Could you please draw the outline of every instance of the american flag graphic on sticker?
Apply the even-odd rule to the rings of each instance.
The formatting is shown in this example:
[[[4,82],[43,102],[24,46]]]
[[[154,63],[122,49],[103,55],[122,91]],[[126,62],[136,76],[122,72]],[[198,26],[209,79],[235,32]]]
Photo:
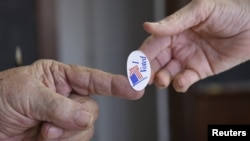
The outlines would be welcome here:
[[[137,91],[143,90],[147,85],[149,81],[151,73],[151,69],[149,61],[144,53],[140,51],[133,51],[129,56],[127,62],[127,73],[128,79],[132,88]]]
[[[140,83],[141,78],[142,80],[143,78],[142,74],[141,74],[138,66],[136,65],[130,69],[130,80],[132,81],[133,85],[133,86],[137,84],[139,81]]]

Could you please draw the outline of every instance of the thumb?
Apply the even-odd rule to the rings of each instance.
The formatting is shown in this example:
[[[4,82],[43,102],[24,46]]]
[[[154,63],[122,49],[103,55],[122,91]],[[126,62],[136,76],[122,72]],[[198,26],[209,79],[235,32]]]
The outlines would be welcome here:
[[[201,0],[194,0],[188,4],[184,7],[178,11],[160,21],[156,22],[145,22],[143,26],[146,31],[152,34],[165,36],[169,36],[180,33],[181,32],[192,27],[196,26],[202,22],[205,21],[212,11],[212,2]]]
[[[59,127],[66,129],[84,129],[88,128],[88,126],[92,124],[93,120],[93,116],[89,111],[88,107],[83,105],[68,98],[51,91],[45,87],[44,87],[40,89],[39,90],[31,101],[30,105],[31,111],[30,115],[37,120],[42,121],[50,122],[54,124]]]

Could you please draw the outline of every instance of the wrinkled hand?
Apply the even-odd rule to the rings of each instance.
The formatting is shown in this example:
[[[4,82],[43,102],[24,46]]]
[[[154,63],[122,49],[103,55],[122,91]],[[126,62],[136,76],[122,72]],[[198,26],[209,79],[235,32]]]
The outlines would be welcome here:
[[[151,62],[153,75],[151,82],[155,82],[157,86],[165,88],[173,81],[173,85],[176,90],[180,92],[184,92],[194,83],[202,79],[219,73],[229,69],[248,60],[250,56],[250,5],[250,0],[194,0],[183,8],[173,14],[158,22],[152,23],[148,22],[144,23],[144,29],[152,35],[145,40],[141,46],[140,49],[147,55]]]
[[[102,71],[74,65],[68,65],[50,60],[39,60],[31,65],[16,68],[0,72],[0,141],[32,141],[36,140],[41,141],[52,140],[64,141],[85,140],[89,140],[93,133],[93,125],[98,113],[98,107],[95,101],[88,97],[92,94],[99,94],[107,96],[116,96],[129,99],[138,99],[143,95],[143,91],[139,92],[134,91],[130,86],[126,77],[119,75],[110,74]]]

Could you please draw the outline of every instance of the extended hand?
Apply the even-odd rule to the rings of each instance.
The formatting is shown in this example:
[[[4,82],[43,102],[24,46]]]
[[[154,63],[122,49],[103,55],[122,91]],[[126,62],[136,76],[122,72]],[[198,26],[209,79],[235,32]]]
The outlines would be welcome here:
[[[174,88],[180,92],[184,92],[194,83],[201,79],[220,73],[248,60],[250,57],[250,0],[194,0],[186,6],[173,14],[158,22],[154,23],[145,23],[143,28],[152,35],[146,39],[140,48],[149,58],[151,62],[153,75],[151,82],[155,82],[157,86],[165,88],[173,81]]]
[[[93,133],[93,125],[98,113],[98,106],[89,96],[92,94],[99,94],[107,96],[116,96],[129,99],[138,99],[143,95],[143,91],[139,92],[134,91],[130,86],[126,77],[119,75],[110,74],[102,71],[74,65],[68,65],[58,62],[50,60],[40,60],[29,66],[20,67],[0,72],[0,141],[21,141],[48,140],[50,139],[66,141],[77,140],[88,140]]]

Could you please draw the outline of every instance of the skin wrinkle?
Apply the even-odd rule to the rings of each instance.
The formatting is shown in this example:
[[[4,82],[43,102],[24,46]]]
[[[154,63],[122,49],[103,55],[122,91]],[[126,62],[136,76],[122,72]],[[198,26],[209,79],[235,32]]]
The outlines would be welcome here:
[[[68,97],[70,94],[72,90],[68,85],[66,81],[65,82],[65,77],[59,73],[55,72],[52,72],[55,80],[56,92],[57,93],[58,93],[64,96]]]
[[[154,75],[155,74],[156,74],[158,69],[162,67],[165,67],[166,66],[165,62],[169,62],[167,61],[171,60],[172,55],[171,51],[172,51],[169,46],[170,46],[171,42],[171,39],[168,38],[167,41],[168,39],[168,45],[163,44],[160,46],[161,48],[159,52],[159,54],[163,54],[161,53],[165,54],[165,52],[169,52],[166,54],[169,54],[169,57],[164,57],[166,56],[160,55],[157,56],[149,62],[151,62],[152,75],[150,76],[152,76],[149,83],[150,84],[152,84],[154,79],[155,79],[157,78],[152,78]],[[166,50],[165,49],[166,47],[170,49]]]
[[[57,76],[55,74],[57,73],[58,67],[57,65],[54,65],[53,64],[50,66],[50,72],[52,75],[53,77],[55,87],[57,87],[57,84],[58,82],[57,81],[59,81],[57,80]],[[56,89],[57,89],[57,88]],[[57,90],[56,91],[57,91]]]
[[[205,51],[205,47],[204,48],[203,45],[205,46],[205,44],[207,45],[209,45],[209,44],[206,40],[202,39],[202,37],[194,31],[190,31],[196,36],[195,38],[197,39],[191,42],[196,42],[198,43],[196,43],[196,46],[200,46],[201,51],[204,55],[206,59],[206,62],[208,62],[209,66],[208,68],[210,69],[209,73],[203,76],[201,76],[199,72],[196,71],[192,68],[188,68],[186,69],[190,69],[196,72],[199,77],[199,79],[202,79],[208,76],[209,74],[210,76],[212,71],[212,75],[215,74],[214,69],[210,61],[209,60],[209,55],[206,53],[209,53]],[[201,41],[202,42],[197,42],[198,41],[201,40]],[[206,47],[207,49],[208,47],[206,45]],[[204,41],[205,43],[204,45]],[[214,49],[213,47],[212,49]]]
[[[6,136],[8,136],[8,134],[7,134],[8,132],[6,132],[6,128],[5,127],[9,123],[3,122],[3,121],[5,118],[4,118],[5,117],[5,113],[0,113],[1,116],[0,118],[1,119],[0,124],[1,126],[0,127],[1,133],[3,134],[4,138],[6,138]],[[2,114],[4,114],[2,115]],[[0,137],[1,137],[1,136]],[[0,138],[1,139],[1,138]]]
[[[214,5],[212,6],[211,4],[200,4],[203,2],[199,1],[191,1],[199,4],[196,5],[200,5],[196,7],[200,7],[200,8],[203,12],[204,6],[207,7],[207,5],[208,5],[213,9],[211,10],[207,10],[208,12],[206,14],[200,15],[195,14],[197,18],[198,15],[198,19],[199,18],[201,19],[196,21],[201,21],[191,27],[191,29],[197,29],[199,27],[203,26],[203,24],[206,24],[212,15],[212,14],[215,10],[216,9],[216,5]],[[201,13],[199,11],[199,9],[197,13]],[[195,5],[196,4],[192,5],[195,6]],[[209,8],[208,8],[206,9],[211,9]],[[207,31],[212,31],[210,30],[209,30]],[[202,17],[203,16],[205,17]]]
[[[14,119],[10,119],[8,115],[7,118],[5,114],[6,119],[8,119],[8,123],[1,123],[1,127],[5,127],[0,131],[6,131],[4,132],[6,136],[10,136],[6,133],[11,133],[15,132],[18,133],[18,131],[25,129],[28,127],[31,127],[32,125],[27,123],[27,126],[26,124],[22,124],[22,122],[19,124],[15,122],[19,120],[16,120],[16,118]],[[9,124],[10,123],[12,124]],[[13,126],[10,126],[11,125]],[[23,127],[20,127],[21,126]]]
[[[224,27],[219,29],[221,30],[218,29],[217,33],[215,31],[215,34],[220,33],[224,31],[226,29],[228,28],[226,27],[234,26],[229,23],[232,23],[227,21],[232,21],[233,19],[233,17],[229,16],[229,18],[223,20],[225,21],[222,21],[221,26],[222,26]],[[228,37],[232,36],[230,37],[235,36],[236,33],[233,32],[230,36],[226,36]],[[219,12],[223,14],[227,12],[224,11]],[[231,13],[233,15],[231,16],[235,16],[233,14],[235,13]],[[229,33],[224,33],[227,34]]]
[[[173,50],[174,47],[173,42],[174,44],[174,39],[177,37],[173,36],[170,36],[170,43],[169,47],[171,48],[171,57],[170,61],[174,59],[174,55],[173,57],[174,53],[174,48]],[[170,78],[169,82],[170,82],[174,79],[173,78],[170,72],[168,70],[168,72],[170,75],[169,79]],[[166,62],[166,66],[169,64],[169,60],[167,64]]]
[[[158,63],[156,59],[155,59],[150,62],[152,71],[150,72],[153,74],[155,74],[157,70],[159,70],[161,67],[159,63]],[[155,75],[151,75],[151,77],[153,76]]]
[[[218,41],[219,40],[226,40],[224,39],[218,39],[218,40],[212,43],[211,41],[211,43],[206,40],[203,40],[210,46],[212,47],[210,49],[216,50],[214,51],[220,53],[220,56],[217,56],[220,58],[216,59],[222,62],[223,63],[224,61],[224,65],[222,66],[226,66],[227,69],[228,67],[228,61],[223,58],[227,58],[227,56],[233,56],[237,58],[242,58],[242,61],[239,62],[242,62],[243,60],[243,59],[242,55],[238,55],[241,57],[237,57],[237,56],[240,52],[232,52],[232,54],[228,54],[227,52],[222,52],[224,51],[218,48],[214,48],[217,46],[229,46],[236,43],[234,43],[234,40],[233,40],[225,45],[225,44],[220,45],[218,44],[213,46],[212,44],[216,44]],[[218,74],[218,71],[215,70],[217,70],[223,65],[219,65],[217,69],[214,68],[214,74]],[[242,32],[238,33],[240,34],[244,33]],[[214,60],[213,58],[210,60]],[[230,49],[229,47],[228,49]],[[242,53],[244,53],[243,51]],[[235,54],[236,56],[234,56]]]
[[[24,129],[28,127],[32,127],[33,125],[37,124],[37,122],[33,120],[31,120],[23,115],[18,113],[16,110],[13,111],[15,115],[18,115],[14,117],[13,118],[12,124],[13,124],[15,128],[19,128],[20,126],[20,129]],[[11,119],[9,118],[8,118],[9,120]]]
[[[246,52],[242,51],[240,51],[244,53],[241,55],[239,56],[243,56],[243,55],[244,55],[244,58],[242,57],[241,63],[242,62],[246,62],[244,61],[248,58],[249,54]],[[245,30],[241,33],[247,33],[245,34],[250,33],[250,30]],[[250,44],[250,40],[248,43],[244,43],[248,45]],[[243,47],[244,45],[245,44],[242,45]],[[241,48],[240,48],[241,50],[243,49]],[[239,44],[242,42],[238,43]],[[237,45],[240,46],[241,46],[241,45]],[[249,34],[248,36],[250,36]],[[243,37],[242,36],[242,38],[243,38]],[[249,49],[250,51],[250,48]]]
[[[17,102],[13,101],[13,100],[18,99],[23,99],[23,96],[21,95],[20,94],[14,97],[13,96],[11,93],[7,93],[6,97],[5,101],[6,100],[4,105],[9,107],[8,108],[10,109],[6,110],[9,111],[10,114],[8,117],[13,117],[11,118],[6,118],[5,122],[6,121],[12,123],[14,129],[18,128],[16,127],[26,128],[33,125],[35,124],[32,122],[28,122],[29,119],[24,116],[25,112],[23,109],[26,109],[23,107],[27,105],[19,105],[19,102]],[[13,103],[13,102],[16,104],[10,107],[8,103]],[[16,88],[19,89],[24,90],[21,88],[19,88],[19,85],[16,85]],[[19,110],[18,109],[22,111],[23,112],[19,113],[15,110]],[[26,102],[28,106],[29,103],[30,102]],[[6,112],[4,115],[8,115]],[[10,116],[10,115],[17,115],[15,116]],[[30,83],[26,84],[24,85],[30,85],[28,84]],[[2,92],[5,93],[6,95],[6,92]],[[5,87],[2,88],[5,89]],[[12,79],[14,78],[9,78]],[[24,78],[27,79],[29,78]],[[25,73],[27,73],[26,71]],[[3,101],[2,103],[4,103]]]
[[[5,138],[9,136],[8,133],[9,133],[7,129],[9,128],[8,125],[9,127],[8,123],[4,122],[1,121],[7,121],[5,120],[10,118],[6,118],[6,115],[8,115],[8,113],[4,112],[5,110],[9,110],[10,107],[7,101],[7,99],[1,99],[1,103],[6,106],[7,106],[4,111],[2,112],[0,112],[0,120],[1,118],[0,123],[0,127],[2,135],[3,136],[5,136],[2,138]],[[2,93],[0,94],[4,94],[6,93]],[[2,88],[5,89],[5,87]]]
[[[77,67],[74,65],[69,65],[69,70],[65,70],[66,75],[65,73],[67,79],[69,80],[68,82],[71,87],[72,87],[72,92],[70,93],[74,92],[79,93],[81,95],[88,96],[90,92],[89,93],[89,89],[87,85],[86,85],[89,81],[89,72],[87,68],[86,70],[85,66],[82,71],[84,71],[84,78],[83,80],[81,76],[81,78],[74,74],[73,73],[72,75],[70,70],[73,70]],[[74,81],[69,81],[71,80],[76,80]],[[79,85],[80,83],[80,87]]]
[[[215,35],[220,33],[224,31],[229,27],[234,27],[230,29],[232,29],[236,30],[232,32],[231,30],[230,35],[227,34],[229,33],[224,33],[224,35],[228,35],[224,38],[228,38],[231,37],[236,36],[237,32],[236,34],[237,31],[242,31],[241,29],[246,27],[248,26],[243,26],[246,24],[241,25],[241,27],[238,26],[240,25],[233,25],[229,24],[230,23],[233,23],[229,21],[237,20],[235,19],[231,19],[236,17],[237,18],[241,21],[247,18],[242,18],[242,15],[244,13],[240,12],[241,13],[243,13],[241,14],[237,14],[237,16],[236,16],[234,11],[231,11],[231,16],[227,17],[229,18],[224,19],[224,21],[220,22],[220,25],[218,29],[216,26],[217,31],[215,31],[213,30],[216,28],[212,27],[208,28],[207,31],[214,31],[213,33]],[[204,22],[207,24],[211,21],[208,21],[209,20],[211,19],[211,15],[214,13],[219,13],[223,14],[224,13],[228,13],[227,10],[228,12],[227,6],[228,8],[228,3],[225,3],[226,6],[225,7],[226,10],[225,10],[222,8],[216,8],[216,4],[213,9],[214,10],[212,10],[207,18],[207,19],[208,20]],[[219,23],[217,23],[210,23],[210,25],[215,25]],[[218,11],[220,12],[215,11],[215,9],[219,10],[223,9],[223,11]],[[216,37],[219,38],[223,38],[221,37]],[[213,22],[217,22],[219,21],[215,21]],[[228,23],[227,25],[224,24],[227,23]],[[242,9],[239,10],[242,11]],[[235,5],[238,3],[234,4]],[[245,17],[247,17],[246,15]],[[215,18],[214,16],[213,18]]]
[[[55,65],[53,62],[52,65],[53,66],[55,67],[50,67],[50,73],[48,74],[51,74],[53,78],[52,80],[54,80],[54,84],[50,84],[53,86],[55,86],[55,92],[60,94],[66,97],[68,97],[72,91],[71,87],[69,86],[67,82],[68,82],[65,76],[66,76],[66,74],[63,69],[61,69],[60,63],[59,65]]]
[[[165,49],[166,45],[165,46],[166,43],[165,42],[165,38],[164,38],[157,36],[153,35],[149,37],[146,41],[145,45],[148,49],[149,46],[153,46],[150,44],[155,44],[155,46],[160,46],[159,52],[154,52],[158,54],[160,52]],[[147,56],[150,61],[151,61],[156,57],[154,56],[158,56],[156,54],[152,54],[152,52],[149,53],[148,51],[149,54],[146,54],[149,56]],[[162,39],[160,41],[156,43],[152,42],[154,40],[158,38]],[[163,39],[164,41],[162,41]]]
[[[90,87],[91,85],[90,90],[89,94],[90,93],[97,93],[98,94],[102,92],[98,92],[96,87],[97,85],[95,83],[94,76],[94,72],[90,72],[89,74],[90,78],[90,84],[91,82]],[[92,88],[92,89],[91,90],[91,88]]]
[[[93,76],[92,78],[93,72],[91,71],[87,68],[86,69],[88,73],[87,75],[88,81],[88,87],[87,85],[88,90],[87,94],[88,96],[91,92],[95,93],[95,87],[93,81]]]
[[[187,49],[187,48],[191,48],[190,47],[184,46],[180,43],[181,45],[179,46],[173,45],[172,49],[172,53],[175,55],[172,57],[171,63],[172,61],[176,63],[173,64],[179,64],[177,65],[182,67],[178,70],[181,70],[186,67],[186,63],[187,57],[191,54],[193,53],[188,52],[187,54]],[[176,37],[175,40],[180,40],[178,39],[183,37]],[[172,72],[170,72],[173,76],[177,74],[172,74]],[[189,51],[190,51],[190,49],[188,50]]]
[[[202,46],[198,44],[200,43],[197,43],[193,45],[190,45],[190,47],[180,47],[180,50],[184,51],[184,53],[180,54],[180,51],[177,51],[179,55],[181,55],[182,56],[184,60],[182,60],[183,68],[185,68],[186,66],[184,65],[185,60],[187,60],[191,60],[193,59],[188,59],[186,58],[190,58],[194,56],[192,55],[187,54],[185,50],[187,49],[185,48],[189,48],[189,52],[190,51],[191,51],[190,54],[196,54],[197,51],[199,51],[192,46]],[[200,34],[196,34],[196,32],[191,30],[189,30],[188,33],[185,34],[189,34],[191,35],[187,37],[191,37],[185,40],[189,40],[185,42],[187,42],[194,43],[198,41],[197,37],[198,38],[199,38],[203,40],[199,35]],[[194,70],[193,68],[191,67],[189,67],[187,66],[187,69],[193,70],[196,72],[200,79],[204,78],[205,77],[209,75],[203,76],[201,76],[199,72]],[[209,68],[212,69],[212,67],[209,61],[208,62],[208,57],[205,51],[205,54],[204,51],[202,47],[201,47],[197,49],[201,49],[202,51],[203,54],[204,52],[207,61],[209,64],[210,65]],[[178,39],[183,37],[176,37],[175,40],[180,40]],[[183,57],[183,55],[186,55],[186,57]],[[190,49],[194,49],[193,50],[192,52]],[[177,56],[176,56],[178,58],[182,58]],[[197,54],[199,54],[198,52]]]
[[[150,40],[147,41],[150,41],[146,44],[150,44],[146,46],[150,46],[151,43],[152,45],[151,41],[152,43],[152,39],[153,41],[156,37],[157,39],[157,36],[151,36]],[[154,46],[159,46],[162,47],[158,50],[160,51],[164,49],[164,47],[161,42],[163,41],[159,42]],[[150,56],[149,60],[153,60],[152,56],[156,56],[157,55],[153,55],[151,56]]]
[[[111,96],[111,94],[114,94],[115,96],[116,92],[113,92],[113,84],[114,80],[113,82],[113,77],[108,76],[108,78],[109,78],[107,82],[104,82],[105,86],[107,84],[111,84],[111,86],[109,88],[107,95]],[[103,89],[103,88],[102,87],[102,89]]]
[[[163,65],[157,56],[156,59],[155,59],[157,63],[161,66],[163,66]]]
[[[55,84],[52,73],[51,72],[52,68],[52,64],[51,61],[47,61],[50,62],[45,64],[43,61],[42,64],[43,66],[47,66],[45,67],[40,68],[42,67],[39,65],[41,61],[37,61],[37,63],[34,63],[33,66],[35,66],[35,70],[38,72],[39,72],[41,71],[39,70],[44,70],[40,72],[43,72],[39,75],[38,73],[37,76],[37,77],[39,81],[40,79],[43,84],[44,85],[50,89],[55,92],[56,90],[55,85],[53,84]]]
[[[111,92],[109,88],[109,90],[108,93],[103,90],[103,85],[107,84],[111,84],[111,82],[110,77],[106,77],[109,79],[104,79],[107,81],[104,83],[100,83],[100,81],[94,79],[94,78],[99,79],[100,79],[104,76],[97,77],[94,77],[95,73],[94,71],[92,74],[91,72],[91,76],[90,74],[92,80],[93,86],[92,84],[93,88],[93,91],[90,93],[95,93],[99,94],[110,95],[109,91],[110,92]]]
[[[203,52],[203,54],[204,54],[209,66],[210,70],[211,73],[213,73],[208,75],[213,75],[217,74],[215,68],[213,66],[211,61],[209,61],[210,59],[209,60],[209,56],[208,52],[205,51],[205,48],[201,47],[201,48]],[[205,45],[210,46],[211,49],[215,50],[215,53],[217,51],[218,53],[218,50],[217,50],[210,45],[210,43],[203,39],[203,41],[207,44]],[[205,78],[203,77],[202,77],[200,78]]]
[[[52,66],[50,66],[47,68],[48,67],[45,68],[43,76],[44,76],[47,81],[48,82],[47,87],[53,90],[54,91],[56,91],[56,86],[53,84],[55,84],[55,80],[52,78],[54,78],[52,72],[51,73]]]
[[[158,85],[159,88],[163,88],[166,87],[164,83],[163,85],[164,82],[161,81],[162,78],[157,75],[154,79],[156,80],[160,80],[155,82],[157,82],[156,85]],[[172,36],[170,36],[170,41],[169,48],[171,48],[171,54],[170,54],[172,59],[169,59],[172,60],[173,58],[173,50],[174,52],[173,47],[173,41],[174,37]],[[173,76],[172,76],[170,71],[165,69],[164,70],[165,71],[166,71],[169,76],[169,80],[170,78],[169,82],[171,82],[173,78]],[[164,67],[162,68],[164,68],[169,64],[169,60],[168,62],[168,64],[167,62],[164,66],[162,65],[160,65]],[[158,72],[161,71],[163,71],[161,70],[162,69],[158,70]],[[157,71],[154,73],[157,74]],[[160,61],[158,59],[156,61]],[[157,63],[161,64],[159,62]],[[165,49],[164,47],[163,49]]]
[[[111,80],[111,85],[112,85],[110,88],[110,92],[115,95],[116,93],[114,88],[116,87],[113,87],[114,84],[118,82],[115,82],[112,76],[111,78],[110,82]]]
[[[159,68],[164,67],[166,66],[166,62],[168,62],[172,59],[174,59],[172,57],[171,50],[168,46],[166,49],[160,52],[158,56],[157,56],[155,60],[156,60],[157,65],[156,69],[155,67],[154,69],[158,70]],[[168,54],[168,56],[165,55]]]
[[[246,28],[244,30],[249,30],[245,27],[249,27],[249,25],[250,23],[247,21],[248,19],[244,17],[249,17],[249,13],[250,13],[249,9],[250,9],[249,7],[246,7],[249,5],[242,5],[244,6],[241,10],[241,14],[242,12],[241,16],[242,14],[241,19],[243,19],[245,22],[245,24],[241,26],[243,27],[241,28]],[[246,0],[248,1],[250,0]],[[244,29],[240,29],[242,30]],[[248,12],[245,12],[246,11]]]
[[[90,73],[91,71],[86,67],[85,67],[82,69],[86,71],[86,73],[84,79],[87,79],[85,80],[84,81],[83,85],[84,84],[83,86],[80,86],[84,89],[82,90],[78,90],[74,88],[72,89],[77,92],[77,91],[81,91],[85,90],[86,91],[80,93],[86,96],[89,96],[90,92],[90,88],[89,85],[90,83],[88,82],[92,81],[90,79]],[[78,67],[76,66],[70,66],[73,67]],[[85,84],[88,83],[88,85]],[[77,79],[79,79],[78,77]],[[80,80],[82,81],[84,80]]]

